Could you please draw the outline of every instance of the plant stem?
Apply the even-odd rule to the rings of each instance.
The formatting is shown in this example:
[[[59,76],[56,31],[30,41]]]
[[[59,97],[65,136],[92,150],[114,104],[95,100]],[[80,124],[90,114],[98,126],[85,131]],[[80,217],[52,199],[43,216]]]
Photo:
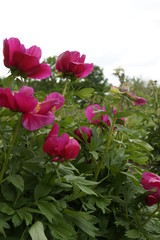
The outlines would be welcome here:
[[[64,97],[66,93],[67,87],[69,80],[67,78],[64,86],[63,93],[62,92],[63,97]]]
[[[2,168],[0,174],[0,184],[2,183],[4,174],[5,173],[7,168],[10,155],[12,151],[15,140],[17,136],[21,121],[21,118],[19,118],[17,124],[12,140],[7,154],[2,166]]]
[[[105,152],[105,157],[108,152],[110,145],[114,129],[115,125],[117,119],[115,118],[110,129],[109,134],[108,140],[106,145]],[[96,172],[95,177],[95,181],[97,181],[99,174],[100,171],[104,162],[105,158],[101,158],[101,160]]]
[[[152,212],[146,220],[146,221],[143,222],[142,227],[144,227],[152,218],[159,209],[160,208],[159,204],[158,204],[157,208]]]

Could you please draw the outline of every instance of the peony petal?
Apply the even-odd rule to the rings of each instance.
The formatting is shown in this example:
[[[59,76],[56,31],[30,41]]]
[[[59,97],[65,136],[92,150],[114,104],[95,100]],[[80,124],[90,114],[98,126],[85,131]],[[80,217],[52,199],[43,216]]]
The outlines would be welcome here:
[[[56,152],[57,146],[57,140],[56,136],[52,137],[54,136],[47,138],[43,146],[43,151],[50,155],[52,155],[57,156],[58,154],[58,149]]]
[[[35,57],[39,59],[37,60],[40,60],[42,53],[40,48],[36,46],[33,46],[28,49],[26,49],[26,54],[31,55],[29,56],[34,56]]]
[[[11,38],[8,40],[9,50],[9,65],[11,66],[15,66],[14,59],[13,57],[15,52],[19,52],[23,53],[25,52],[25,48],[23,44],[20,43],[19,39],[15,38]]]
[[[32,87],[24,86],[20,89],[19,93],[20,92],[25,95],[28,96],[33,96],[34,93],[34,89]]]
[[[84,139],[82,135],[84,133],[85,133],[87,137],[87,141],[90,142],[92,134],[91,129],[85,126],[81,126],[80,129],[80,131],[77,127],[74,132],[80,139],[82,139],[83,142],[84,140]]]
[[[65,52],[59,55],[56,62],[56,69],[60,72],[71,72],[69,68],[69,63],[71,62],[75,62],[79,60],[80,58],[80,53],[76,51],[71,51],[73,52],[67,51],[65,51]]]
[[[13,56],[15,66],[21,71],[25,73],[28,73],[30,70],[31,69],[35,67],[39,66],[39,61],[37,57],[31,56],[28,55],[20,52],[15,52]]]
[[[51,69],[48,64],[43,63],[39,64],[39,65],[28,70],[27,73],[28,77],[35,79],[45,79],[51,76]]]
[[[100,120],[98,119],[92,121],[93,117],[96,116],[95,110],[97,109],[98,110],[102,110],[100,106],[98,104],[95,104],[88,106],[85,111],[85,114],[88,120],[91,122],[95,123],[95,124],[100,122]]]
[[[50,111],[51,111],[54,106],[54,100],[49,100],[51,101],[44,101],[41,103],[39,105],[40,108],[39,111],[35,112],[38,114],[45,114]]]
[[[67,144],[66,144],[64,148],[61,152],[61,157],[63,157],[67,160],[71,160],[77,157],[78,153],[79,155],[80,147],[78,141],[74,139],[70,139]]]
[[[23,124],[24,128],[25,128],[30,131],[36,130],[40,129],[40,128],[50,124],[54,121],[55,117],[53,113],[52,112],[48,112],[46,115],[42,115],[34,113],[27,113],[23,115]]]
[[[149,194],[145,200],[145,201],[148,206],[151,206],[158,203],[159,199],[159,197],[157,193],[153,193]]]
[[[58,123],[55,123],[52,127],[52,128],[47,137],[47,138],[50,137],[55,137],[56,136],[57,137],[59,132],[59,128]]]
[[[8,41],[6,38],[3,42],[3,50],[4,60],[4,64],[7,68],[8,67],[10,66],[9,61],[9,46]]]
[[[18,92],[20,93],[16,93],[14,94],[15,102],[16,106],[19,111],[23,113],[27,113],[33,111],[35,108],[38,102],[38,100],[37,100],[32,96],[25,95],[23,92]]]
[[[88,76],[91,72],[93,69],[93,63],[89,64],[85,63],[87,64],[73,62],[69,64],[69,66],[70,72],[71,72],[76,75],[77,78],[84,78]]]
[[[17,106],[16,106],[14,97],[10,89],[11,88],[4,88],[6,89],[0,88],[0,107],[3,107],[8,108],[13,111],[18,111]]]
[[[58,155],[61,156],[61,150],[62,152],[65,146],[69,141],[70,139],[69,140],[69,135],[66,133],[63,134],[59,137],[57,139]]]
[[[144,189],[147,190],[152,190],[154,188],[160,188],[160,177],[158,175],[148,172],[143,172],[142,178],[141,180],[141,184],[142,184]]]
[[[64,97],[62,97],[64,96],[56,92],[53,92],[48,95],[46,97],[44,101],[50,101],[50,100],[54,101],[54,105],[56,108],[56,110],[60,109],[64,103],[65,101]]]

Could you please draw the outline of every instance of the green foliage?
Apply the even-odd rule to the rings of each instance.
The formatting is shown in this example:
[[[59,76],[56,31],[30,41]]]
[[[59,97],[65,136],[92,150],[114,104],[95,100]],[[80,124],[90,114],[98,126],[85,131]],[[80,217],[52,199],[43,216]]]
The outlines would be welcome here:
[[[65,103],[62,109],[55,113],[55,122],[58,122],[60,135],[65,132],[79,141],[80,151],[76,159],[62,162],[52,162],[52,157],[43,152],[43,144],[52,126],[50,125],[36,131],[28,131],[23,128],[22,123],[19,127],[18,132],[13,144],[13,137],[17,128],[17,122],[19,114],[3,108],[0,109],[0,173],[2,173],[3,164],[8,159],[7,167],[0,184],[0,239],[17,240],[73,240],[78,239],[83,240],[104,239],[108,240],[119,239],[123,240],[136,239],[144,240],[159,239],[160,233],[160,214],[155,210],[157,206],[147,207],[145,201],[147,193],[140,184],[143,171],[150,170],[159,174],[160,149],[159,140],[160,125],[159,118],[159,86],[150,83],[146,86],[138,79],[128,79],[122,69],[117,69],[114,74],[119,77],[122,85],[129,82],[131,89],[135,89],[136,94],[146,97],[149,101],[146,107],[136,106],[128,99],[119,94],[111,94],[108,89],[109,85],[104,77],[102,69],[95,65],[93,72],[87,78],[73,82],[68,79],[65,97]],[[43,101],[47,94],[54,91],[62,93],[66,84],[66,80],[57,75],[55,68],[56,57],[51,57],[46,60],[52,68],[52,76],[48,79],[39,82],[29,79],[26,84],[35,88],[35,96],[39,101]],[[93,103],[105,106],[108,116],[111,126],[104,123],[93,125],[85,118],[85,107]],[[74,134],[74,129],[81,126],[91,127],[92,135],[91,141],[87,143],[87,135],[82,133],[84,142]],[[22,85],[21,79],[13,79],[9,77],[2,80],[3,87],[10,86],[16,90]],[[93,119],[100,119],[106,112],[101,110]],[[118,119],[126,117],[126,123],[122,126]],[[117,108],[117,114],[113,114],[113,106]]]

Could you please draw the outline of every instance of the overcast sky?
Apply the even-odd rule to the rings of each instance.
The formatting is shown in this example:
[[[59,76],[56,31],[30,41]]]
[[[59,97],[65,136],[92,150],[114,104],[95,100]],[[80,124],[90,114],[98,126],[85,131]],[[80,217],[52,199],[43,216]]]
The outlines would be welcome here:
[[[86,55],[86,62],[95,64],[103,68],[105,77],[112,83],[117,86],[118,82],[112,74],[114,69],[118,67],[124,68],[127,75],[130,76],[141,77],[145,80],[157,80],[160,84],[160,0],[2,0],[0,3],[1,14],[0,12],[0,76],[7,76],[8,69],[3,66],[3,41],[5,38],[16,37],[28,48],[33,45],[39,46],[42,50],[42,59],[54,55],[58,55],[67,50],[71,51],[76,50]]]

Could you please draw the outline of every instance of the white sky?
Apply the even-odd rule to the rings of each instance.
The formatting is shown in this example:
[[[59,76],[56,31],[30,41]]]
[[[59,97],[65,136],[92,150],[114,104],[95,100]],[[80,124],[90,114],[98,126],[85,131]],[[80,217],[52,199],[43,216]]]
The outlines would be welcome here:
[[[104,74],[114,86],[119,83],[112,74],[114,69],[118,67],[123,67],[127,75],[131,77],[133,76],[140,77],[145,80],[151,79],[160,81],[160,0],[1,0],[0,3],[0,59],[0,76],[7,76],[8,69],[3,66],[3,42],[4,38],[17,37],[27,48],[33,45],[38,45],[42,50],[42,59],[54,55],[58,55],[67,50],[71,51],[76,50],[86,55],[86,62],[90,63],[92,62],[104,69]]]

